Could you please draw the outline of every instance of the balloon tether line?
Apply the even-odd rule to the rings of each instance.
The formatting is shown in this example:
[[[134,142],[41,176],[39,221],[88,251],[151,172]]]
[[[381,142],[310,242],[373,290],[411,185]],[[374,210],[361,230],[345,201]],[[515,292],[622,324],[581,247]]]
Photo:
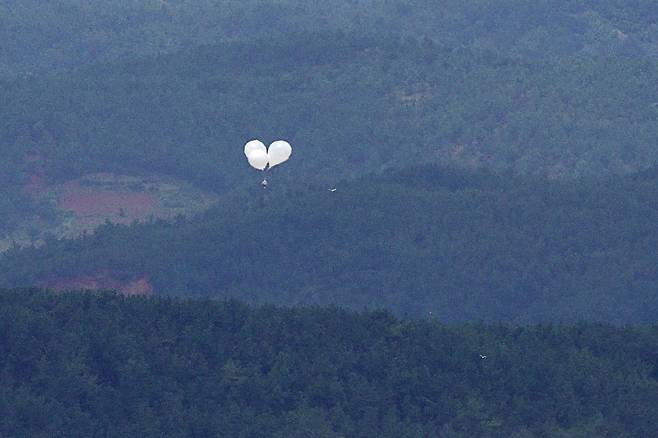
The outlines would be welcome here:
[[[263,179],[261,183],[262,188],[261,193],[262,191],[261,200],[261,205],[264,209],[265,208],[267,204],[268,192],[267,187],[268,189],[268,183],[267,178],[269,167],[266,168],[262,170]]]

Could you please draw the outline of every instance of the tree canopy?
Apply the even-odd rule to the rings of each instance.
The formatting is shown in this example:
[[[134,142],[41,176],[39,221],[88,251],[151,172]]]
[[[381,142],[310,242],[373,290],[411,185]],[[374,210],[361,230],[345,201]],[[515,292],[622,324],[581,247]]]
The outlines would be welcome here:
[[[94,436],[347,437],[410,437],[425,436],[464,437],[580,437],[651,437],[658,419],[658,330],[654,328],[615,328],[603,325],[513,327],[474,325],[445,326],[434,320],[417,321],[401,320],[383,311],[354,313],[334,308],[318,309],[252,307],[233,301],[191,300],[125,297],[112,294],[46,293],[34,290],[0,290],[0,434],[8,436]]]
[[[94,63],[156,55],[205,44],[286,35],[296,31],[345,31],[366,30],[370,33],[428,38],[447,46],[481,48],[512,56],[540,59],[611,53],[626,56],[658,57],[657,12],[653,0],[620,1],[616,0],[361,0],[306,1],[302,4],[293,0],[194,1],[128,0],[45,2],[37,0],[5,0],[0,11],[0,37],[4,43],[0,49],[0,77],[35,74],[50,71],[65,71]]]
[[[158,294],[235,297],[251,301],[284,304],[334,304],[360,309],[365,306],[390,309],[400,315],[423,316],[431,312],[441,320],[503,320],[519,322],[588,320],[621,323],[653,323],[658,312],[656,243],[658,215],[658,186],[655,172],[578,184],[502,174],[423,167],[338,184],[335,193],[326,185],[286,188],[286,182],[274,178],[266,200],[256,179],[250,190],[226,197],[215,208],[194,219],[171,222],[157,221],[129,226],[105,225],[93,235],[74,240],[50,240],[44,247],[9,250],[0,260],[0,286],[46,285],[103,271],[125,279],[147,277]]]
[[[251,42],[232,42],[159,57],[99,65],[76,72],[2,83],[0,142],[4,148],[0,169],[1,191],[10,199],[23,199],[0,220],[0,226],[9,231],[13,220],[31,201],[23,189],[35,171],[29,157],[39,158],[46,181],[56,181],[98,171],[161,172],[189,180],[223,194],[247,183],[250,174],[240,150],[244,142],[256,136],[268,142],[283,137],[296,144],[296,165],[284,171],[290,181],[333,180],[422,163],[443,163],[544,175],[553,178],[592,177],[633,172],[656,163],[655,139],[658,135],[658,73],[650,61],[639,59],[589,57],[551,63],[523,61],[465,49],[453,50],[428,42],[351,34],[315,32]],[[48,206],[32,203],[32,209],[42,211]]]

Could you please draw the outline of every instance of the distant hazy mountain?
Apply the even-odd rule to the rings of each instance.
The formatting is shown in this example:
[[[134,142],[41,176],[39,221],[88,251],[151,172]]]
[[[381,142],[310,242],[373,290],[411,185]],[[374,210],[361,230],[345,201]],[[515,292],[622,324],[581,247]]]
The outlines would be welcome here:
[[[8,77],[66,70],[103,61],[140,57],[229,40],[286,35],[294,31],[336,30],[412,36],[419,39],[428,38],[449,46],[464,46],[494,50],[504,54],[544,59],[576,54],[614,54],[657,57],[658,53],[657,9],[653,0],[628,2],[613,0],[467,0],[398,0],[394,1],[376,0],[281,1],[259,0],[232,1],[146,0],[67,1],[7,0],[0,5],[0,76]]]

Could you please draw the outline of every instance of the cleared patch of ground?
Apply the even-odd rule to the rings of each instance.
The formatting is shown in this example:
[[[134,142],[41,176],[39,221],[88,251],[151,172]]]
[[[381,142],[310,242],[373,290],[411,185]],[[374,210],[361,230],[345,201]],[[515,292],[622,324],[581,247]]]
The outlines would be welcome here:
[[[127,224],[160,218],[169,219],[180,215],[188,216],[206,209],[218,201],[216,196],[202,191],[188,183],[159,175],[137,176],[120,175],[109,173],[97,173],[64,183],[54,189],[58,214],[61,218],[56,235],[63,237],[76,237],[85,232],[89,233],[107,221],[119,224]]]
[[[161,175],[150,174],[138,175],[123,175],[106,172],[90,174],[55,185],[48,185],[41,159],[37,154],[28,158],[32,171],[24,189],[36,202],[49,207],[41,209],[44,214],[26,218],[21,227],[0,241],[0,252],[5,251],[13,245],[38,245],[43,243],[45,236],[50,235],[60,238],[74,238],[86,234],[92,234],[97,227],[107,222],[118,224],[127,224],[155,219],[170,219],[180,216],[189,216],[207,209],[218,201],[218,197],[212,193],[206,192],[184,181]],[[132,295],[151,295],[154,291],[147,272],[137,276],[127,277],[119,272],[100,271],[68,277],[59,276],[52,273],[40,279],[34,285],[57,291],[64,290],[113,290]]]
[[[59,238],[73,238],[92,233],[99,226],[107,222],[119,224],[127,224],[155,219],[171,219],[181,215],[189,216],[207,209],[218,201],[218,197],[212,193],[206,192],[184,181],[166,176],[154,174],[134,175],[123,175],[106,172],[90,174],[55,185],[47,186],[45,177],[41,174],[38,159],[34,159],[34,171],[25,189],[38,203],[49,205],[50,217],[36,216],[26,219],[19,228],[0,241],[0,252],[7,250],[13,244],[21,245],[40,245],[47,234]]]
[[[44,278],[37,282],[36,286],[47,288],[55,291],[72,290],[115,290],[127,295],[153,295],[153,287],[150,282],[148,275],[144,274],[134,278],[124,278],[119,274],[106,271],[100,271],[92,274],[75,277],[63,278],[52,276]]]

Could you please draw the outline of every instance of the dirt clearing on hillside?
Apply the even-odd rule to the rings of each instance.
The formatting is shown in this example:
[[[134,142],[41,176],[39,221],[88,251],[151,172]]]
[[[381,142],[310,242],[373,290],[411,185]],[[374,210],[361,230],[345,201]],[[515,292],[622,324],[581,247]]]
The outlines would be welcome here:
[[[157,175],[141,176],[131,176],[108,173],[97,173],[67,182],[55,188],[56,207],[62,219],[55,234],[60,237],[76,237],[84,233],[89,233],[106,222],[118,224],[127,224],[155,219],[172,219],[179,215],[188,216],[206,209],[218,201],[216,196],[202,191],[186,182]]]
[[[208,209],[219,201],[217,195],[204,191],[185,181],[160,174],[124,175],[107,172],[90,174],[58,184],[49,184],[39,156],[34,154],[28,161],[32,168],[31,175],[24,189],[37,202],[49,206],[50,213],[45,217],[35,215],[22,221],[20,226],[0,241],[0,253],[15,245],[41,245],[45,236],[49,234],[59,238],[75,238],[85,234],[91,234],[99,226],[107,222],[118,224],[128,224],[156,219],[172,219],[178,216],[188,217]]]

